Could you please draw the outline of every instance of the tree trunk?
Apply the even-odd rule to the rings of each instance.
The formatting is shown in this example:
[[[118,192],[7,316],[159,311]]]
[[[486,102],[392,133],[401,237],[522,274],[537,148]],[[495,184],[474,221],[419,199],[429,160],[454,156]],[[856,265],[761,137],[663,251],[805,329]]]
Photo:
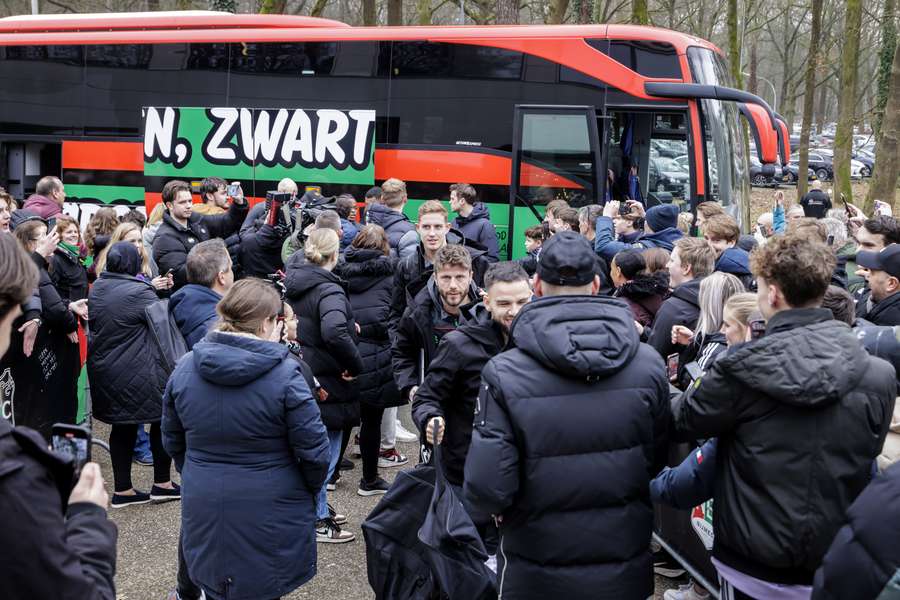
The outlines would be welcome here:
[[[518,24],[519,20],[519,0],[497,0],[496,9],[496,15],[495,22],[498,24]]]
[[[388,0],[388,25],[397,25],[395,26],[403,25],[403,17],[402,12],[403,4],[403,0]]]
[[[285,14],[286,0],[262,0],[260,4],[260,14]],[[232,10],[229,12],[234,12],[234,0],[213,0],[214,3],[220,5],[226,2],[230,2],[232,6]],[[215,10],[222,10],[220,7]]]
[[[569,0],[552,0],[548,17],[546,23],[549,24],[560,24],[564,22],[566,14],[568,8]]]
[[[431,0],[417,0],[416,6],[417,22],[420,25],[431,25],[432,17]]]
[[[900,46],[896,46],[893,58],[888,96],[880,135],[876,149],[876,159],[874,171],[865,205],[867,207],[873,206],[875,198],[891,204],[895,215],[900,214],[900,208],[896,199],[896,190],[900,168]]]
[[[821,134],[825,125],[827,110],[827,102],[828,86],[824,83],[819,86],[819,96],[817,103],[816,115],[814,119],[816,124],[816,133]]]
[[[756,39],[753,40],[750,51],[749,75],[748,82],[747,91],[755,95],[758,95],[758,44]]]
[[[727,11],[727,24],[729,53],[728,51],[731,72],[736,88],[743,89],[743,78],[742,69],[740,35],[738,23],[738,4],[737,0],[728,0]]]
[[[649,25],[650,23],[647,0],[632,0],[632,15],[631,22],[635,24],[644,25]]]
[[[852,145],[854,128],[858,63],[862,11],[861,0],[846,0],[845,24],[843,33],[844,43],[841,53],[840,87],[837,125],[834,146],[834,195],[837,199],[842,192],[848,200],[853,197],[850,174]]]
[[[362,0],[363,20],[363,26],[376,26],[376,7],[375,0]]]
[[[316,17],[321,17],[324,11],[327,6],[328,0],[316,0],[310,12],[309,16]]]
[[[811,6],[812,12],[812,24],[805,76],[805,88],[803,100],[803,110],[799,150],[798,181],[798,198],[802,198],[806,194],[808,184],[806,174],[808,169],[809,139],[812,122],[815,91],[816,76],[819,60],[819,37],[821,33],[821,26],[823,6],[822,0],[812,0]]]
[[[874,128],[877,140],[879,135],[889,91],[892,69],[892,64],[897,42],[897,37],[895,7],[895,0],[885,0],[882,27],[882,44],[880,52]]]

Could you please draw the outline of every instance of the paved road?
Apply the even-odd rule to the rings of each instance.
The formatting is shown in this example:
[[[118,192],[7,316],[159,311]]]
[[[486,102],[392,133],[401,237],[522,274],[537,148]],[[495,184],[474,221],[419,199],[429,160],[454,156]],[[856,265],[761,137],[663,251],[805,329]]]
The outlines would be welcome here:
[[[116,582],[118,600],[148,600],[165,599],[168,591],[174,587],[177,567],[177,542],[180,514],[180,503],[150,504],[109,511],[119,528],[118,560]],[[332,504],[349,518],[347,529],[358,535],[355,542],[344,544],[318,544],[318,575],[303,587],[286,597],[290,600],[370,600],[374,597],[367,582],[364,544],[359,524],[376,504],[379,497],[362,498],[355,491],[362,465],[358,464],[354,470],[345,473],[334,494],[329,495]],[[138,489],[148,490],[152,484],[152,468],[133,466],[133,479]],[[100,464],[110,493],[112,489],[112,474],[108,457],[97,451],[95,457]],[[108,439],[109,427],[95,421],[94,432],[99,438]],[[415,444],[400,444],[401,452],[412,459],[416,454]],[[657,578],[657,598],[662,598],[662,591],[672,586],[668,580]],[[391,481],[399,469],[381,469],[382,476]],[[412,429],[408,409],[401,411],[401,418],[408,429]]]

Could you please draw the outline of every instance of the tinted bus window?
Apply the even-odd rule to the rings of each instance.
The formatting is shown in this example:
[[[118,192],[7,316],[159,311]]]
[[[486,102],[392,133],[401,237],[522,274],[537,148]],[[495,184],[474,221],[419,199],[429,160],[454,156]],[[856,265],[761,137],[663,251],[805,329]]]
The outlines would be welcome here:
[[[35,135],[82,135],[84,124],[84,61],[83,48],[79,46],[0,46],[0,131],[4,134]]]
[[[646,41],[614,41],[609,42],[609,56],[635,72],[647,77],[670,78],[681,78],[681,70],[677,55],[674,47],[667,43]],[[589,40],[590,44],[601,51],[605,51],[606,40]]]
[[[296,42],[298,43],[279,42],[275,43],[236,43],[231,58],[231,71],[239,73],[255,73],[301,75],[330,75],[334,65],[337,44],[333,42],[315,43]]]

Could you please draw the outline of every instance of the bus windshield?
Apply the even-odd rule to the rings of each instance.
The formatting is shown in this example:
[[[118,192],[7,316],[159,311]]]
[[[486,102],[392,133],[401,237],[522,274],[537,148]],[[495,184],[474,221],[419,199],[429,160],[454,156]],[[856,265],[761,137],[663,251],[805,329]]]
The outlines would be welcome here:
[[[746,176],[744,164],[744,147],[739,126],[739,113],[735,103],[716,100],[704,99],[699,101],[707,170],[708,199],[718,201],[727,207],[731,207],[735,217],[740,220],[738,207],[743,193],[742,183]],[[723,57],[708,49],[696,47],[692,47],[687,50],[693,77],[696,83],[729,87],[733,87],[728,69]]]

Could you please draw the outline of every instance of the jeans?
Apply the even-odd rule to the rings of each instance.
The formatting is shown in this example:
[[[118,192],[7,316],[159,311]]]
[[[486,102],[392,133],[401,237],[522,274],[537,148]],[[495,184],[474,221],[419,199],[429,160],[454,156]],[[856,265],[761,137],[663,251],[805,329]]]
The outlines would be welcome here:
[[[137,432],[137,440],[134,447],[134,458],[142,458],[150,453],[150,445],[149,436],[144,425],[139,425]]]
[[[322,487],[318,495],[316,503],[317,519],[321,520],[329,517],[326,486],[332,475],[341,456],[340,451],[343,434],[341,430],[327,430],[327,434],[329,442],[329,453],[330,457],[329,466],[325,482]]]
[[[384,414],[381,423],[381,449],[391,449],[395,447],[396,441],[396,431],[397,407],[392,407],[384,410]]]

